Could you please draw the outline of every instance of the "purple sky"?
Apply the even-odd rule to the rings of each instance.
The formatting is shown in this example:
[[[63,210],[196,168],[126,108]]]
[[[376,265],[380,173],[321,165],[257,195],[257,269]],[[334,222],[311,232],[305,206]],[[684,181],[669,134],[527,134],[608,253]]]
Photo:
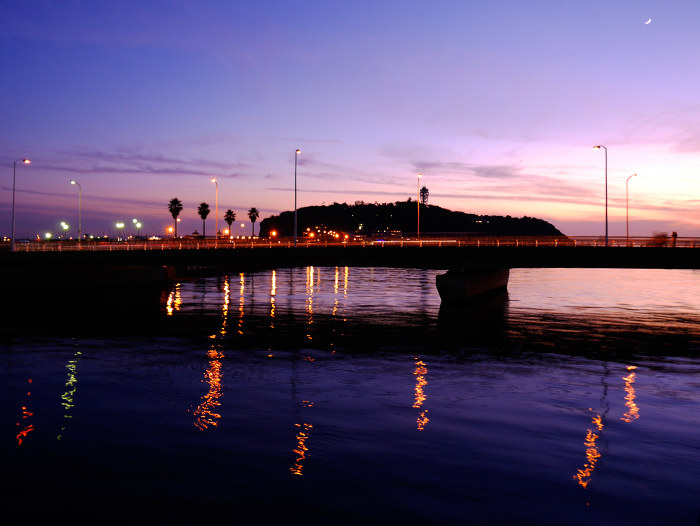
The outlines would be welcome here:
[[[17,167],[16,221],[18,238],[59,231],[63,220],[77,233],[77,188],[68,182],[75,178],[83,187],[83,233],[103,234],[120,222],[140,219],[146,232],[161,233],[172,222],[165,205],[174,196],[184,201],[180,234],[202,228],[195,207],[204,200],[214,209],[214,176],[219,180],[219,217],[231,207],[250,231],[246,211],[255,205],[263,218],[293,208],[294,149],[299,148],[299,206],[337,202],[405,200],[416,195],[416,174],[422,171],[432,204],[473,213],[541,217],[569,235],[604,235],[604,153],[591,147],[601,143],[609,148],[610,235],[625,234],[625,179],[636,172],[630,183],[630,234],[677,230],[680,236],[700,236],[700,31],[700,3],[687,1],[415,2],[243,2],[133,1],[69,2],[8,1],[0,3],[0,63],[5,74],[0,87],[0,171],[0,235],[11,233],[12,161],[27,156],[33,163]],[[214,232],[213,212],[206,231]]]

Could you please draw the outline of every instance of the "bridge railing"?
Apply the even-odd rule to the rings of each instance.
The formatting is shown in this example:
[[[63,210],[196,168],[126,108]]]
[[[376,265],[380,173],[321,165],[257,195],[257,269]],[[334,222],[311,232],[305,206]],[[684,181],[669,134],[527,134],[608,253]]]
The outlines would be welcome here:
[[[605,236],[481,236],[469,235],[453,236],[446,235],[436,236],[426,235],[419,238],[376,238],[352,241],[298,239],[299,248],[324,247],[377,247],[490,247],[509,246],[536,247],[540,246],[559,247],[571,246],[586,247],[605,247]],[[130,251],[214,249],[221,250],[235,249],[294,248],[294,243],[292,238],[278,239],[236,240],[192,239],[112,242],[84,242],[78,246],[77,241],[35,241],[16,244],[16,251],[23,252]],[[620,237],[609,237],[609,247],[657,247],[700,248],[700,238],[690,237],[666,238],[662,236],[648,237]]]

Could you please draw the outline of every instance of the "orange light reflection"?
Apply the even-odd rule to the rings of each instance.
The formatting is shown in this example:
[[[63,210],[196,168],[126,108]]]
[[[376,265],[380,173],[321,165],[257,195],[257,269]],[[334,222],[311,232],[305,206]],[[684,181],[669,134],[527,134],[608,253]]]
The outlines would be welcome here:
[[[240,289],[239,312],[239,321],[238,325],[240,334],[243,334],[242,329],[244,313],[244,293],[245,289],[244,274],[240,273]]]
[[[639,409],[635,402],[636,394],[635,390],[632,386],[637,375],[632,371],[628,376],[622,378],[625,382],[625,390],[626,394],[625,399],[626,400],[625,405],[628,409],[621,419],[626,422],[629,423],[639,418]],[[628,366],[626,370],[630,371],[636,369],[636,366]]]
[[[208,357],[212,358],[204,375],[209,385],[209,390],[207,394],[202,397],[203,401],[194,412],[196,418],[194,425],[202,431],[210,426],[216,427],[218,424],[217,420],[222,416],[218,413],[214,412],[214,408],[221,405],[218,400],[222,395],[222,365],[219,360],[224,357],[223,353],[211,348],[207,353]]]
[[[427,398],[423,389],[428,383],[425,378],[428,371],[425,363],[416,357],[415,367],[414,375],[416,376],[415,397],[415,401],[412,407],[419,410]],[[417,418],[417,429],[420,431],[424,430],[426,425],[429,420],[425,414],[429,411],[426,409],[421,412]]]
[[[292,451],[299,456],[295,460],[294,466],[289,470],[295,475],[303,475],[302,471],[303,469],[303,462],[306,458],[308,450],[306,443],[310,434],[310,430],[314,427],[309,424],[297,424],[294,425],[300,428],[298,434],[296,435],[297,443],[297,447]]]

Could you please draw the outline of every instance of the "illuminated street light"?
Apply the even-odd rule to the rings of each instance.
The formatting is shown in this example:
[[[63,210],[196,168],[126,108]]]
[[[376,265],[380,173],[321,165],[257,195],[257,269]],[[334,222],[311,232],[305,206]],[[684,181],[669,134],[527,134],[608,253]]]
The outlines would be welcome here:
[[[419,173],[417,177],[418,201],[417,199],[417,203],[418,209],[417,220],[417,237],[420,237],[420,179],[422,178],[422,174]]]
[[[15,252],[15,191],[16,169],[16,163],[21,161],[25,164],[29,164],[31,161],[27,159],[19,159],[14,161],[13,170],[13,190],[12,213],[12,230],[11,251]]]
[[[52,236],[52,234],[50,233],[45,233],[45,237],[48,241]]]
[[[236,227],[236,238],[238,237],[237,232],[238,228],[238,224]],[[244,227],[245,225],[245,223],[241,223],[241,225],[239,226]]]
[[[82,190],[81,185],[74,180],[70,180],[71,185],[77,185],[79,188],[79,218],[78,237],[78,241],[79,241],[78,245],[80,248],[82,235],[81,234],[81,198]]]
[[[216,179],[212,177],[211,182],[215,183],[216,189],[215,214],[215,233],[216,231],[215,240],[215,244],[218,240],[218,183]]]
[[[603,148],[605,149],[605,246],[608,247],[608,190],[607,181],[608,171],[607,164],[608,166],[607,157],[607,147],[601,145],[597,145],[599,146],[594,146],[594,149],[598,149]]]
[[[629,207],[628,190],[628,186],[629,180],[633,177],[637,176],[637,174],[633,174],[627,178],[626,183],[626,224],[627,228],[626,230],[627,244],[629,247],[629,213],[628,211]]]
[[[132,222],[134,226],[135,229],[136,227],[137,222],[138,224],[138,220],[134,218],[132,221]],[[134,231],[134,235],[136,235],[136,231]]]
[[[116,226],[118,230],[118,240],[121,239],[121,229],[125,226],[124,223],[116,223]]]
[[[298,148],[295,152],[295,177],[294,181],[295,183],[294,192],[295,192],[294,196],[295,200],[294,225],[294,246],[297,247],[297,161],[298,157],[301,152]]]
[[[67,230],[69,229],[69,225],[64,222],[61,222],[61,225],[64,231],[64,235],[63,236],[65,242],[66,238]]]

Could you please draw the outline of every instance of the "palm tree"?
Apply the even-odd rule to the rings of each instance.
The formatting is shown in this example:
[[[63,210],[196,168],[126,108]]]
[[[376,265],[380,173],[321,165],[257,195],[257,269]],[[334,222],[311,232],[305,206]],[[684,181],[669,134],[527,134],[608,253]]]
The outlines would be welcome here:
[[[169,200],[168,209],[172,216],[174,221],[175,233],[175,238],[177,238],[177,218],[180,213],[183,209],[183,206],[180,200],[176,198]]]
[[[229,228],[229,238],[231,238],[232,234],[232,223],[235,221],[236,215],[231,209],[228,209],[225,214],[224,217],[225,222],[228,224]]]
[[[203,236],[206,240],[205,221],[207,217],[211,211],[208,204],[204,202],[202,202],[199,206],[197,210],[200,217],[202,218],[203,222]]]
[[[258,219],[259,215],[259,211],[254,207],[248,211],[248,216],[252,223],[252,228],[253,236],[254,238],[254,224],[257,219]]]

